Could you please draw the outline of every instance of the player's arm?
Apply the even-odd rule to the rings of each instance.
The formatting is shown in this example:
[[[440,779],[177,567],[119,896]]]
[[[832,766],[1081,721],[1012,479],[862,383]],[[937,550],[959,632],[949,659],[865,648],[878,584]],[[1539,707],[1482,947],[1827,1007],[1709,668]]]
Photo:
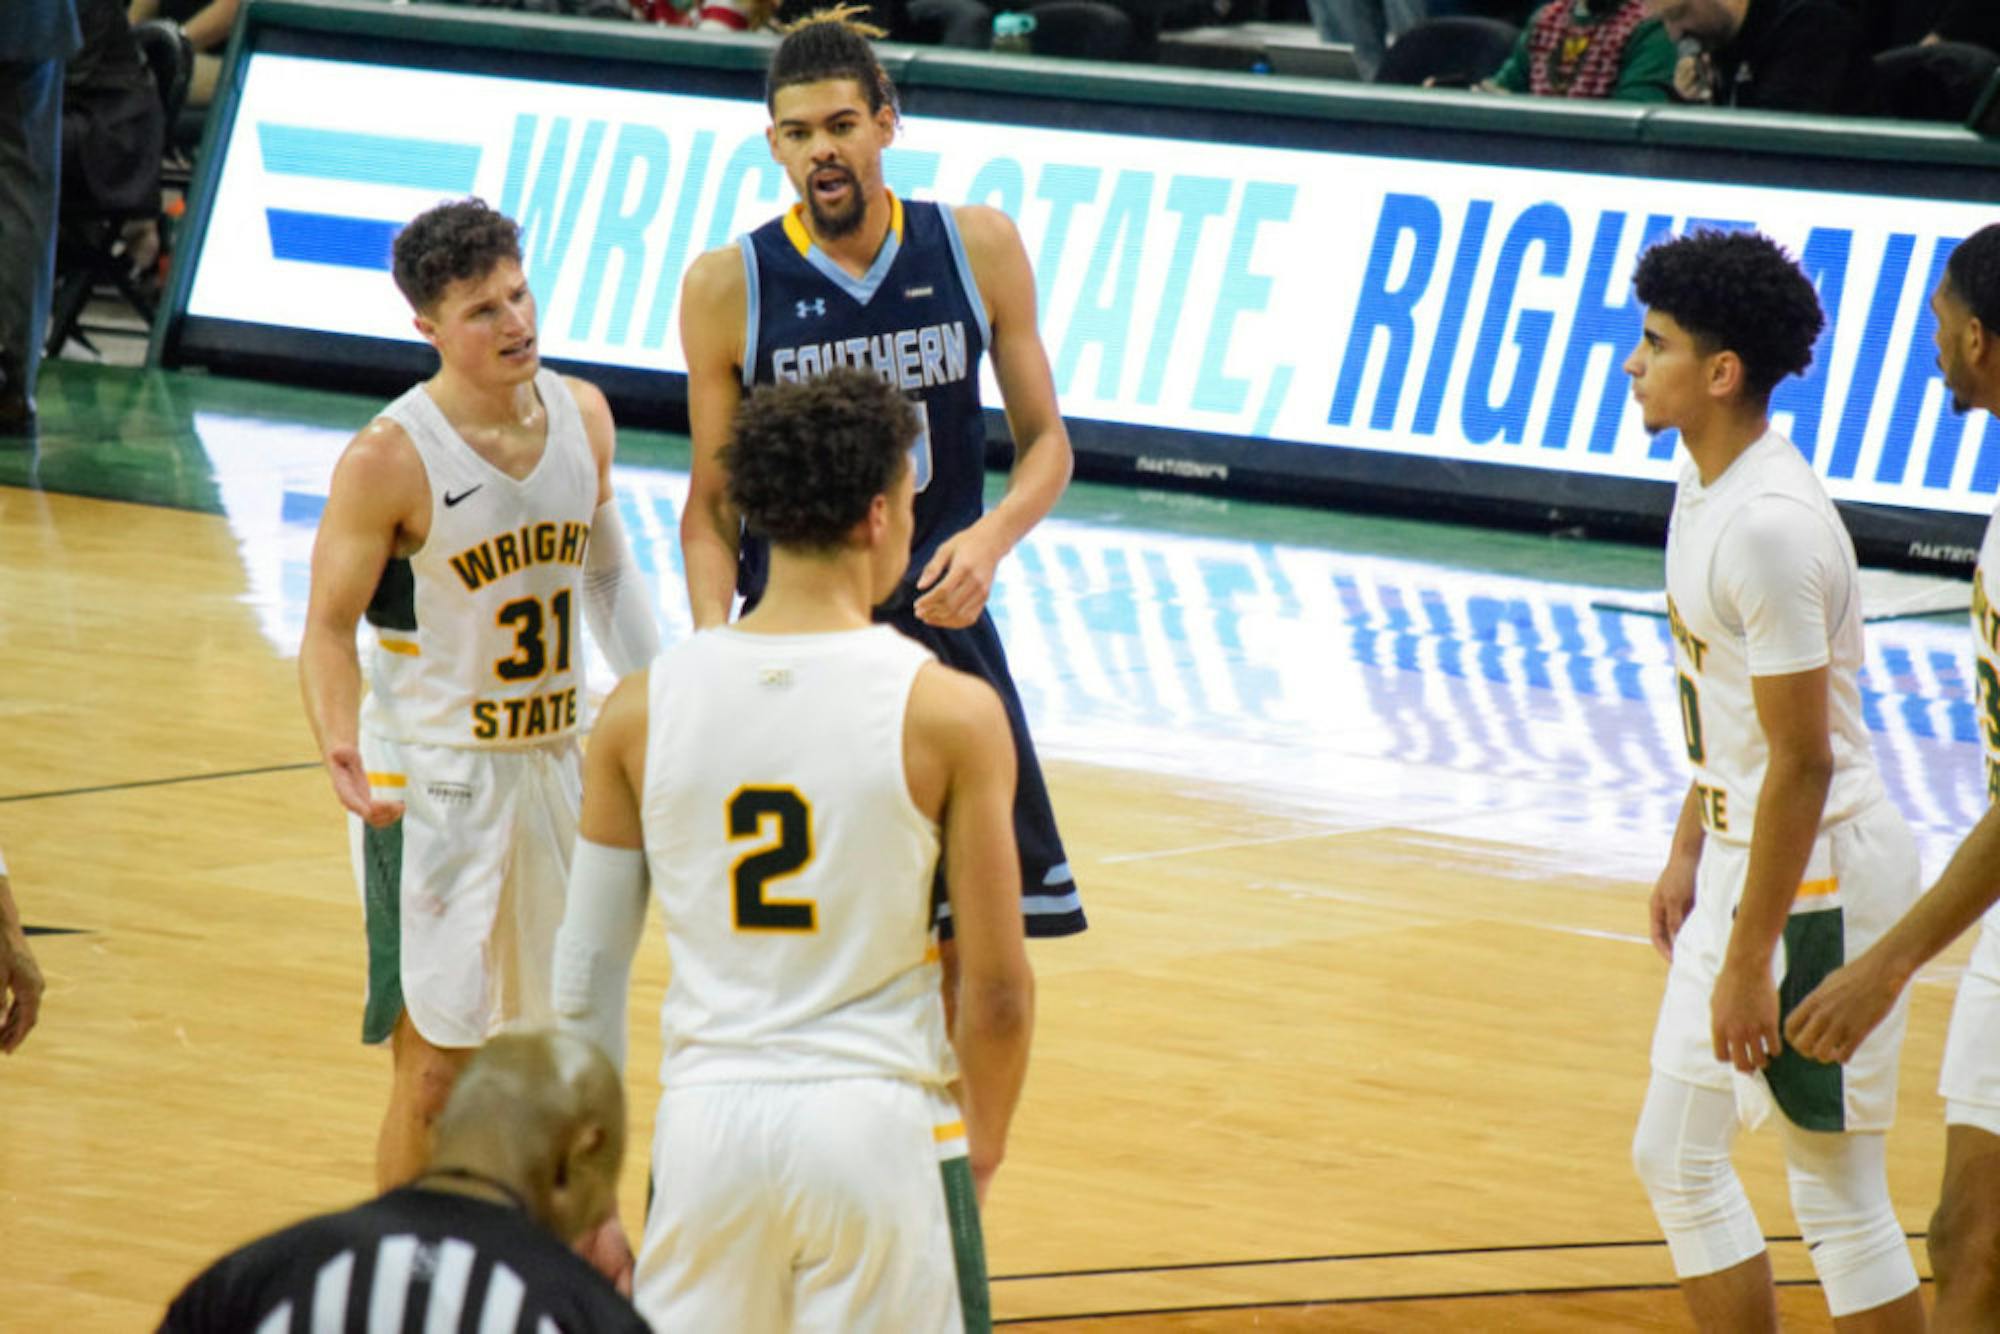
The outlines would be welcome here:
[[[4,861],[0,861],[0,1053],[11,1054],[20,1046],[37,1021],[45,982],[27,943],[24,925],[14,899]]]
[[[638,793],[642,786],[648,710],[648,669],[628,675],[612,690],[596,720],[583,763],[584,788],[564,918],[556,940],[553,990],[559,1028],[597,1044],[623,1072],[626,1046],[626,1008],[631,965],[642,932],[648,882]]]
[[[1678,818],[1667,862],[1657,880],[1649,900],[1650,939],[1658,952],[1670,962],[1679,929],[1694,905],[1696,890],[1696,874],[1705,838],[1696,786],[1691,783]]]
[[[1893,1007],[1914,973],[1978,920],[2000,897],[2000,806],[1989,806],[1936,882],[1888,933],[1852,962],[1829,975],[1792,1013],[1785,1028],[1788,1038],[1804,1055],[1819,1061],[1846,1061]]]
[[[990,352],[1016,454],[1005,496],[972,526],[944,541],[919,577],[918,587],[927,590],[913,608],[921,620],[943,627],[973,624],[985,606],[998,563],[1050,512],[1069,482],[1074,460],[1037,321],[1035,279],[1017,229],[1005,213],[987,206],[963,206],[953,212],[990,324]]]
[[[1025,948],[1020,900],[1020,875],[1012,815],[1016,763],[1005,713],[995,692],[983,682],[932,663],[920,671],[910,698],[911,725],[942,766],[944,777],[942,819],[947,881],[959,966],[954,1043],[958,1053],[972,1173],[981,1199],[1004,1156],[1007,1133],[1024,1083],[1033,1025],[1034,983]]]
[[[588,1040],[605,1052],[623,1077],[626,1056],[627,1006],[632,961],[642,934],[648,883],[638,794],[642,788],[647,725],[648,668],[624,677],[599,712],[584,759],[584,790],[563,920],[555,942],[553,992],[558,1028]],[[578,1252],[629,1298],[633,1279],[633,1255],[613,1199],[609,1212],[576,1243]]]
[[[312,552],[309,599],[299,657],[301,689],[307,715],[340,804],[372,825],[385,826],[401,816],[402,803],[374,799],[358,749],[358,719],[362,680],[355,640],[357,626],[377,588],[385,568],[429,491],[422,463],[400,425],[378,418],[354,438],[336,465]]]
[[[1746,1072],[1761,1069],[1780,1050],[1776,986],[1772,976],[1773,955],[1801,883],[1817,834],[1834,768],[1828,721],[1828,667],[1781,675],[1752,677],[1753,700],[1770,755],[1758,799],[1745,883],[1711,1005],[1715,1056]]]
[[[619,516],[612,479],[612,465],[615,452],[615,422],[603,393],[587,381],[567,376],[566,381],[577,404],[597,470],[598,493],[586,555],[582,589],[586,623],[616,673],[622,676],[645,666],[659,651],[659,632],[647,590]]]
[[[688,365],[688,399],[692,453],[689,492],[681,523],[683,562],[694,626],[697,630],[727,622],[733,604],[741,530],[739,513],[727,496],[727,474],[719,455],[729,438],[736,409],[742,397],[741,371],[747,320],[747,293],[740,250],[730,247],[704,253],[689,268],[682,285],[680,324],[683,348]]]

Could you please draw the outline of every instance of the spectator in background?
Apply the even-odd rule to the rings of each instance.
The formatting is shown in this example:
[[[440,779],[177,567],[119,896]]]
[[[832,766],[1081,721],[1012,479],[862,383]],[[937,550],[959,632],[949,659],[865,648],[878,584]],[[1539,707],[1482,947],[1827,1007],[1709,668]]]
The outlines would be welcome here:
[[[1947,41],[1968,43],[2000,54],[2000,4],[1992,0],[1946,0],[1922,41],[1925,45]]]
[[[0,25],[0,435],[29,435],[35,426],[35,389],[52,296],[60,161],[61,107],[64,63],[80,46],[81,36],[72,0],[6,0],[6,18]]]
[[[1429,16],[1431,5],[1425,0],[1305,0],[1321,40],[1331,43],[1345,42],[1353,45],[1357,72],[1361,81],[1373,81],[1390,41]]]
[[[1549,0],[1532,14],[1511,56],[1492,78],[1477,86],[1480,90],[1544,96],[1659,103],[1671,100],[1677,52],[1662,23],[1648,16],[1645,0]]]
[[[1877,109],[1874,73],[1863,24],[1856,10],[1842,0],[1647,0],[1648,9],[1684,51],[1675,76],[1675,92],[1685,100],[1724,106],[1829,114],[1868,114]]]
[[[221,55],[233,28],[241,0],[130,0],[127,17],[132,25],[156,18],[164,18],[177,24],[196,52],[195,64],[186,100],[186,106],[205,109],[212,101],[221,74]]]

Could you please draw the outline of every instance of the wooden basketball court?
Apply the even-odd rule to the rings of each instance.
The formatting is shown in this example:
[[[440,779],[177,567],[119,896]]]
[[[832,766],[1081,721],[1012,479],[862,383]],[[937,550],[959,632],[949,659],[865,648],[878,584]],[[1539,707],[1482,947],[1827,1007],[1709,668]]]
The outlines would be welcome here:
[[[1050,783],[1094,928],[1082,938],[1036,944],[1040,1024],[1027,1094],[986,1221],[997,1314],[1024,1330],[1676,1330],[1685,1324],[1663,1245],[1626,1156],[1664,967],[1643,940],[1647,882],[1552,845],[1506,836],[1524,801],[1585,806],[1598,797],[1577,774],[1498,784],[1484,809],[1412,802],[1409,814],[1275,798],[1253,768],[1184,772],[1106,747],[1088,763],[1051,752]],[[291,572],[263,581],[246,563],[248,520],[226,501],[178,508],[205,461],[186,449],[192,388],[62,366],[43,410],[68,426],[35,462],[1,460],[0,545],[0,837],[28,923],[65,932],[32,940],[50,983],[40,1028],[0,1070],[0,1331],[147,1329],[194,1271],[251,1235],[367,1195],[388,1059],[357,1042],[364,954],[343,826],[301,714],[292,659],[272,643],[272,601],[303,596]],[[1936,1195],[1944,1134],[1934,1085],[1951,995],[1946,965],[1916,987],[1891,1183],[1907,1231],[1920,1234]],[[1775,1135],[1766,1130],[1738,1154],[1780,1277],[1791,1329],[1830,1327],[1790,1219]],[[648,1141],[665,951],[655,933],[640,952],[630,1072],[634,1145]],[[271,409],[275,423],[365,418],[368,404],[323,396]],[[119,457],[144,456],[158,439],[151,482],[86,487]],[[642,1154],[625,1170],[625,1218],[635,1232],[644,1195]],[[125,494],[101,500],[28,488],[31,472],[47,486]],[[1205,529],[1226,530],[1228,512],[1200,514]]]

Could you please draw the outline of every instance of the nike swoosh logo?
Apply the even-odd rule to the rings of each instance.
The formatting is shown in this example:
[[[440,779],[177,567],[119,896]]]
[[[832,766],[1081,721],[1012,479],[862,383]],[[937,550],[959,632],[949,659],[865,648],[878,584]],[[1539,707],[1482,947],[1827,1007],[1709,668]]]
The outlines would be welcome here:
[[[456,495],[446,493],[443,498],[443,504],[447,507],[453,507],[463,501],[482,488],[484,484],[479,484]]]

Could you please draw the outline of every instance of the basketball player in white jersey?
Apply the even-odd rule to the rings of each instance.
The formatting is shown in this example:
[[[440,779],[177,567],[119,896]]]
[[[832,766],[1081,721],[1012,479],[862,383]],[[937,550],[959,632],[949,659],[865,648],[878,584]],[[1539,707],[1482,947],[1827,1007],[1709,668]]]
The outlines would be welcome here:
[[[1947,1145],[1941,1198],[1926,1235],[1936,1283],[1933,1329],[1945,1331],[1992,1329],[2000,1309],[2000,921],[1991,910],[2000,897],[2000,804],[1990,804],[1936,883],[1896,927],[1858,959],[1832,975],[1792,1013],[1786,1032],[1800,1050],[1819,1060],[1848,1062],[1895,1006],[1914,973],[1985,914],[1970,965],[1962,975],[1948,1033],[1940,1090],[1946,1101]],[[1930,300],[1944,385],[1957,409],[2000,412],[2000,223],[1983,228],[1956,247]],[[1972,590],[1974,660],[1989,802],[2000,802],[2000,515],[1986,529]]]
[[[577,727],[583,715],[580,613],[615,667],[630,671],[657,651],[657,630],[612,501],[613,420],[596,388],[539,368],[535,303],[523,277],[516,224],[475,199],[433,208],[407,225],[395,241],[393,276],[415,310],[415,326],[438,351],[441,368],[363,428],[338,461],[316,540],[300,669],[305,706],[339,801],[349,812],[369,942],[365,1042],[391,1042],[394,1078],[377,1154],[378,1185],[385,1190],[414,1177],[424,1164],[427,1134],[460,1067],[491,1033],[553,1023],[549,971],[581,787]],[[355,630],[364,613],[376,632],[365,700]]]
[[[602,712],[586,761],[584,808],[566,918],[558,944],[556,994],[563,1022],[623,1060],[627,982],[650,883],[665,921],[672,972],[662,1014],[665,1048],[654,1148],[655,1186],[635,1281],[634,1301],[658,1330],[897,1332],[984,1329],[990,1318],[976,1203],[999,1164],[1026,1067],[1033,1008],[1010,811],[1015,763],[1004,709],[991,685],[938,664],[928,651],[870,615],[909,561],[916,416],[899,394],[868,372],[844,368],[811,382],[761,389],[744,400],[725,450],[732,502],[773,546],[767,595],[737,624],[701,631],[619,685]],[[942,838],[960,955],[955,1031],[947,1032],[930,895]],[[949,1089],[962,1073],[963,1111]]]
[[[1813,1062],[1781,1042],[1781,1015],[1830,971],[1881,936],[1916,896],[1916,847],[1877,774],[1855,677],[1863,659],[1862,616],[1854,548],[1829,497],[1796,446],[1769,426],[1766,406],[1775,383],[1807,366],[1822,319],[1813,287],[1780,247],[1756,233],[1699,232],[1648,250],[1633,280],[1646,311],[1641,342],[1625,363],[1648,431],[1678,428],[1686,452],[1667,539],[1666,575],[1684,732],[1693,778],[1650,908],[1654,943],[1672,962],[1652,1046],[1652,1076],[1634,1140],[1634,1160],[1664,1231],[1684,1295],[1700,1329],[1745,1331],[1777,1329],[1771,1270],[1763,1236],[1730,1158],[1739,1123],[1755,1125],[1776,1104],[1795,1212],[1838,1331],[1923,1329],[1915,1269],[1888,1194],[1884,1136],[1893,1116],[1904,1012],[1900,1007],[1845,1067]]]

